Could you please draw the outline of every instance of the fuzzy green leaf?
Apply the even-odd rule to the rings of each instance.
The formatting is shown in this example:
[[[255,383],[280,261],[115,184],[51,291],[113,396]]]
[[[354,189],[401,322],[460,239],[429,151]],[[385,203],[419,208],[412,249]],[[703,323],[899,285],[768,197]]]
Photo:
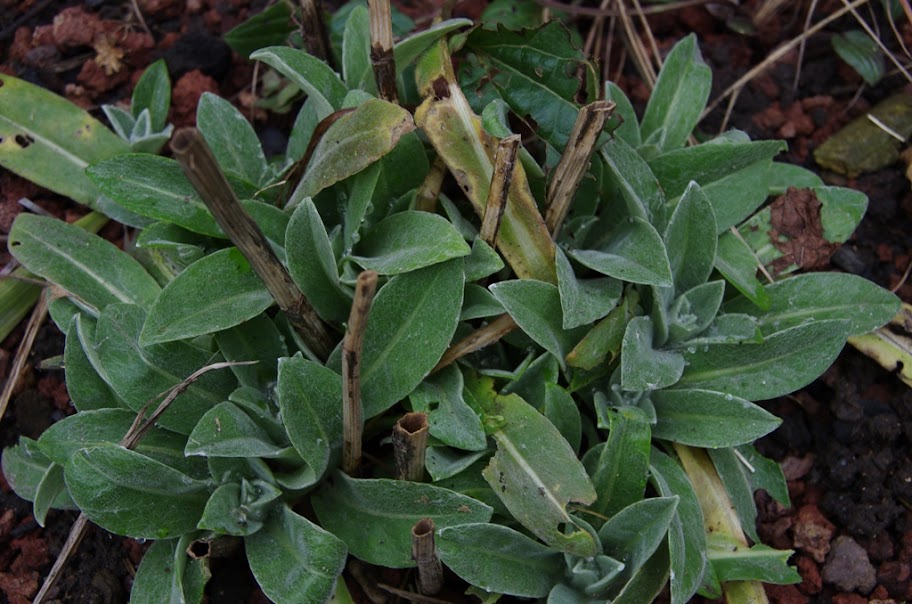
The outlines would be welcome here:
[[[209,496],[207,482],[195,480],[180,472],[138,453],[116,445],[103,445],[78,451],[68,461],[65,469],[67,484],[74,500],[91,521],[114,533],[139,538],[163,539],[180,535],[194,530]]]
[[[663,390],[652,393],[651,398],[659,422],[653,427],[653,437],[693,446],[709,448],[729,447],[754,441],[774,430],[781,424],[781,420],[758,406],[744,399],[727,394],[705,390]]]
[[[241,252],[234,246],[210,254],[186,268],[164,288],[149,311],[140,338],[140,343],[144,346],[191,338],[231,328],[255,317],[273,305],[273,298]]]
[[[464,280],[461,260],[456,259],[393,277],[379,290],[373,304],[364,337],[361,373],[362,398],[365,417],[370,418],[382,412],[409,394],[429,373],[443,354],[455,331],[462,302]]]
[[[129,600],[134,604],[198,604],[202,599],[206,582],[210,576],[207,559],[189,559],[185,552],[187,539],[156,540],[144,554],[133,583]]]
[[[695,35],[691,34],[677,43],[667,57],[650,98],[640,127],[644,144],[657,146],[661,151],[669,151],[683,146],[699,119],[710,93],[712,74],[710,69],[703,61]]]
[[[363,5],[354,7],[350,13],[344,28],[342,50],[342,68],[343,78],[348,88],[352,89],[363,88],[376,94],[376,87],[371,69],[371,45],[369,23],[369,14],[367,8]]]
[[[638,407],[625,407],[609,412],[610,426],[607,443],[590,451],[591,455],[585,458],[586,468],[594,483],[598,498],[590,508],[603,516],[611,517],[629,505],[641,500],[645,491],[650,447],[650,425],[646,416]]]
[[[392,568],[414,567],[415,563],[411,556],[411,528],[421,519],[430,518],[438,529],[456,525],[489,521],[492,511],[490,507],[474,499],[437,486],[412,482],[386,479],[353,479],[337,472],[332,481],[315,494],[312,499],[314,509],[322,525],[345,542],[353,555],[366,562]]]
[[[161,132],[165,127],[171,103],[171,83],[166,64],[162,58],[147,67],[137,82],[132,94],[130,110],[134,118],[138,118],[144,109],[148,109],[150,120],[150,127],[153,132]]]
[[[446,219],[428,212],[406,211],[389,216],[371,228],[355,247],[352,259],[365,268],[377,271],[379,274],[392,275],[411,271],[451,259],[468,255],[471,250],[459,233]]]
[[[394,56],[397,74],[401,76],[406,68],[412,64],[415,60],[437,40],[458,29],[472,26],[473,22],[469,19],[461,18],[454,18],[436,23],[424,30],[410,35],[394,45]]]
[[[188,438],[185,454],[190,456],[246,458],[253,457],[274,458],[283,454],[284,448],[273,443],[267,432],[253,421],[248,414],[232,402],[225,401],[210,409],[199,421]]]
[[[707,553],[712,567],[720,581],[739,581],[750,580],[778,584],[792,584],[801,582],[802,578],[795,569],[787,564],[789,558],[794,554],[794,550],[777,550],[758,543],[751,548],[719,539],[710,541],[710,546]]]
[[[684,357],[677,352],[653,349],[653,321],[648,317],[636,317],[629,322],[624,337],[621,350],[621,387],[627,391],[655,390],[668,387],[676,383],[683,373],[685,365]]]
[[[660,228],[664,225],[666,213],[666,197],[655,175],[649,166],[636,151],[621,138],[613,138],[600,148],[599,153],[606,167],[605,176],[609,189],[617,192],[626,204],[627,215],[648,220]]]
[[[251,60],[261,61],[274,68],[305,92],[318,109],[318,114],[324,117],[339,109],[348,90],[337,74],[324,62],[301,50],[285,47],[277,46],[260,49],[250,55]]]
[[[623,119],[623,123],[613,132],[614,136],[623,139],[630,147],[635,148],[639,147],[642,143],[639,124],[636,114],[630,101],[622,89],[618,87],[615,83],[608,81],[604,85],[604,99],[608,101],[612,101],[616,104],[615,113]]]
[[[257,185],[265,185],[270,173],[262,147],[256,133],[247,118],[229,102],[214,94],[206,92],[200,97],[197,109],[197,125],[221,168]]]
[[[712,206],[699,185],[691,181],[684,192],[670,220],[665,232],[664,239],[677,292],[684,292],[706,282],[713,270],[716,254],[717,240],[715,224],[716,220]]]
[[[288,207],[294,207],[305,198],[315,195],[327,187],[359,172],[391,151],[403,135],[416,129],[410,113],[397,105],[378,99],[369,99],[352,112],[342,116],[331,125],[317,144],[303,176],[288,203]]]
[[[721,305],[725,288],[725,281],[719,280],[699,285],[690,290],[683,293],[672,305],[668,312],[669,343],[672,344],[688,340],[692,337],[705,331],[713,322]]]
[[[286,234],[286,249],[290,274],[309,302],[323,319],[329,321],[342,322],[347,319],[351,305],[351,297],[340,285],[338,271],[329,238],[321,218],[311,198],[305,198],[292,215]]]
[[[203,366],[220,360],[220,356],[186,343],[178,341],[144,347],[139,344],[139,335],[146,317],[142,309],[131,305],[117,304],[108,306],[99,318],[95,346],[107,380],[115,392],[133,411],[139,411],[152,399],[174,387]],[[179,395],[159,420],[160,426],[188,435],[205,412],[215,405],[225,400],[237,383],[226,369],[205,373]]]
[[[37,442],[25,436],[20,436],[18,444],[4,449],[2,457],[2,472],[9,485],[18,496],[28,501],[34,501],[39,484],[53,463],[40,449]],[[72,500],[68,492],[64,491],[55,500],[52,507],[59,509],[76,509],[76,505]]]
[[[585,266],[605,275],[629,282],[668,287],[673,284],[671,269],[664,244],[661,237],[653,226],[641,218],[631,218],[614,229],[606,238],[605,243],[592,250],[569,250],[569,255]]]
[[[895,295],[864,278],[849,274],[837,273],[808,273],[785,279],[764,287],[772,304],[760,313],[747,299],[737,299],[725,305],[725,311],[749,313],[757,317],[762,334],[767,335],[811,321],[840,319],[849,321],[848,335],[860,335],[878,328],[891,320],[900,309],[900,301]]]
[[[519,396],[511,394],[495,398],[491,414],[502,416],[504,425],[492,434],[498,445],[497,452],[483,472],[485,478],[516,519],[547,544],[561,551],[582,556],[592,556],[598,548],[588,532],[574,524],[566,509],[570,502],[587,505],[596,500],[596,492],[573,450],[552,424]]]
[[[282,506],[260,531],[245,538],[245,547],[247,559],[254,576],[268,598],[278,604],[293,604],[305,602],[317,604],[329,601],[336,587],[336,580],[343,570],[347,554],[345,544],[335,536],[294,512],[286,506]]]
[[[219,332],[216,336],[219,349],[227,361],[257,361],[254,365],[233,365],[231,369],[242,385],[257,388],[263,388],[275,382],[277,376],[276,359],[287,355],[288,351],[284,338],[272,320],[264,313],[229,329]]]
[[[59,285],[99,311],[113,303],[131,303],[148,309],[160,292],[160,287],[138,262],[109,242],[79,227],[53,218],[21,213],[13,223],[8,242],[10,251],[29,271]]]
[[[728,232],[719,237],[715,264],[715,268],[740,292],[759,308],[768,308],[771,302],[768,294],[761,283],[757,279],[758,261],[752,250],[741,238],[737,237],[732,232]]]
[[[675,496],[646,499],[629,505],[610,518],[599,530],[598,535],[604,549],[605,554],[623,562],[624,566],[621,577],[631,577],[636,574],[643,565],[663,542],[675,513],[679,498]]]
[[[565,366],[565,358],[585,333],[585,328],[563,329],[563,315],[558,287],[553,285],[530,279],[501,281],[489,287],[492,293],[526,334],[558,359],[561,366]]]
[[[849,326],[847,321],[827,320],[797,326],[775,333],[758,344],[719,344],[700,347],[693,352],[685,351],[687,366],[678,384],[679,388],[719,391],[750,400],[770,399],[790,393],[806,385],[823,373],[835,359],[845,344]]]
[[[439,530],[436,542],[442,562],[464,580],[487,591],[522,597],[535,598],[546,596],[553,585],[562,579],[564,564],[562,553],[545,546],[508,527],[494,524],[463,524]]]
[[[410,400],[415,411],[428,411],[429,433],[447,445],[469,451],[481,451],[487,448],[487,440],[481,420],[474,410],[463,399],[463,375],[455,365],[450,365],[424,380],[410,395]]]
[[[577,278],[570,263],[562,249],[558,247],[555,251],[555,261],[563,320],[562,325],[565,330],[590,324],[606,316],[616,305],[621,295],[622,283],[613,278],[581,279]]]
[[[319,478],[339,458],[342,444],[342,384],[340,376],[331,370],[306,359],[299,355],[279,359],[279,375],[276,391],[282,416],[289,438],[297,451]]]
[[[865,81],[869,86],[874,86],[883,78],[885,70],[885,60],[880,48],[875,40],[868,34],[861,30],[849,30],[835,34],[831,38],[831,44],[837,55],[849,64]]]
[[[81,324],[85,322],[92,322],[92,336],[86,340],[92,348],[94,344],[94,322],[80,313],[74,316],[70,328],[71,335],[66,338],[64,353],[64,363],[66,379],[67,391],[78,411],[86,411],[94,409],[113,408],[122,406],[115,394],[95,368],[78,333]]]
[[[53,462],[47,469],[38,484],[35,493],[33,505],[33,515],[39,526],[44,527],[47,513],[59,499],[70,498],[64,480],[64,472],[63,467]]]

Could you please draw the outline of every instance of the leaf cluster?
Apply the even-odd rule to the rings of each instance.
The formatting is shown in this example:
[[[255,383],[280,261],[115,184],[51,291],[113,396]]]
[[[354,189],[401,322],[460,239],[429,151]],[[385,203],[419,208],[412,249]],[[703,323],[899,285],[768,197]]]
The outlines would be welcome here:
[[[785,145],[733,132],[687,147],[709,94],[711,75],[692,36],[673,47],[641,120],[617,85],[599,82],[568,31],[556,21],[522,31],[475,28],[457,18],[403,39],[394,47],[402,107],[375,97],[366,8],[355,3],[334,17],[340,71],[292,46],[270,46],[251,53],[305,93],[283,157],[266,157],[251,125],[229,102],[209,94],[200,99],[197,125],[238,198],[339,345],[325,360],[307,348],[240,250],[227,238],[175,160],[150,154],[165,130],[167,73],[151,67],[134,96],[131,114],[109,107],[107,116],[135,151],[93,161],[86,171],[90,185],[142,226],[133,254],[77,227],[40,216],[19,216],[9,236],[10,250],[22,264],[67,293],[50,303],[51,316],[66,334],[66,379],[77,413],[3,453],[3,472],[16,492],[33,503],[40,523],[51,508],[81,509],[94,523],[119,534],[156,540],[137,572],[135,601],[199,601],[208,575],[205,560],[187,558],[188,545],[227,536],[243,539],[250,568],[268,597],[277,602],[328,602],[348,556],[389,568],[413,567],[410,530],[419,520],[433,519],[440,560],[476,589],[555,602],[647,602],[668,583],[673,603],[687,602],[697,591],[716,598],[730,581],[797,581],[784,553],[758,545],[752,491],[762,487],[784,504],[788,499],[781,470],[749,445],[780,422],[752,401],[784,395],[809,383],[828,367],[850,336],[877,328],[896,314],[896,297],[859,277],[833,273],[804,274],[763,285],[756,270],[777,258],[764,202],[790,184],[809,186],[821,201],[825,233],[844,242],[864,213],[862,194],[823,186],[810,173],[772,161]],[[405,409],[428,415],[427,483],[392,479],[390,448],[379,444],[360,478],[338,472],[343,446],[342,340],[358,274],[375,270],[381,281],[363,336],[360,384],[367,442],[376,442]],[[613,100],[618,119],[609,120],[564,223],[554,238],[542,221],[550,175],[568,148],[581,98]],[[498,140],[515,128],[538,135],[519,154],[501,227],[494,241],[480,238]],[[445,366],[437,365],[451,345],[500,321],[518,328],[492,345]],[[118,446],[137,416],[168,391],[179,394],[135,449]],[[435,212],[416,209],[434,161],[444,162],[459,186],[437,195]],[[254,361],[216,370],[185,381],[202,367],[222,361]],[[729,522],[713,524],[722,505]],[[288,8],[279,2],[262,21]]]

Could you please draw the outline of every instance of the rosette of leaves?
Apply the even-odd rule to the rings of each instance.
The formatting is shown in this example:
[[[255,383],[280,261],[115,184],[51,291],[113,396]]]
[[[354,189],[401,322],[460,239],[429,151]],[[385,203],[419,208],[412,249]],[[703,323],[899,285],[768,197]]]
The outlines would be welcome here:
[[[158,153],[170,139],[174,126],[166,123],[171,99],[171,83],[164,60],[159,60],[148,67],[137,82],[132,95],[129,111],[114,105],[102,105],[102,109],[117,134],[129,144],[131,152]]]
[[[412,567],[410,529],[422,518],[434,520],[439,558],[478,593],[503,594],[561,602],[648,602],[668,583],[673,603],[684,603],[697,592],[743,602],[763,593],[756,581],[795,582],[785,553],[758,544],[752,491],[763,487],[784,504],[789,500],[780,470],[749,446],[779,422],[752,401],[783,395],[812,381],[832,362],[849,336],[876,328],[896,314],[897,298],[861,278],[838,274],[805,274],[764,285],[757,279],[758,249],[776,242],[744,239],[756,212],[773,192],[808,180],[803,172],[772,162],[782,143],[750,141],[739,131],[686,147],[709,93],[709,73],[691,36],[672,49],[641,120],[618,88],[607,82],[602,91],[625,121],[607,126],[555,242],[541,218],[548,173],[567,150],[582,95],[592,101],[600,89],[587,62],[558,22],[519,32],[477,29],[462,38],[458,78],[443,36],[468,22],[444,22],[396,45],[398,75],[416,62],[415,113],[375,97],[365,8],[349,12],[341,39],[342,75],[299,49],[272,46],[253,53],[307,93],[283,157],[266,158],[252,128],[227,101],[205,94],[198,109],[198,126],[235,192],[328,330],[341,342],[358,274],[368,268],[381,277],[364,336],[360,380],[367,441],[372,444],[406,410],[427,413],[431,440],[425,460],[430,483],[392,480],[386,467],[391,451],[379,444],[360,478],[337,472],[343,443],[341,349],[323,359],[305,345],[237,247],[227,238],[173,159],[130,153],[92,164],[88,176],[106,197],[150,222],[136,237],[141,261],[98,237],[52,219],[21,215],[10,232],[10,250],[26,267],[68,293],[52,303],[52,317],[66,333],[66,378],[77,413],[3,453],[3,471],[16,492],[33,502],[40,522],[50,508],[80,508],[94,523],[119,534],[156,540],[137,573],[134,601],[199,601],[208,575],[206,560],[187,557],[187,546],[224,537],[243,538],[248,563],[265,594],[276,602],[326,602],[337,589],[347,555],[390,569]],[[523,120],[540,137],[519,154],[500,231],[491,243],[479,237],[497,141]],[[858,194],[838,189],[822,219],[835,239],[847,237],[864,211]],[[484,350],[438,366],[451,345],[506,317],[518,328]],[[437,212],[415,210],[415,197],[437,157],[460,184],[451,197],[440,193]],[[117,446],[138,412],[168,390],[178,396],[136,448]],[[185,378],[218,361],[257,361],[207,372],[190,383]],[[823,198],[834,191],[813,183]]]

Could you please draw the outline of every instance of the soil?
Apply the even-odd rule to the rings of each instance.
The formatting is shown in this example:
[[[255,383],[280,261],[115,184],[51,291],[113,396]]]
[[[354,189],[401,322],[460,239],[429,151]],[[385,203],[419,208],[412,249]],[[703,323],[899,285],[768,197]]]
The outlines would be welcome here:
[[[895,376],[849,347],[821,379],[794,395],[763,403],[784,420],[780,428],[757,444],[761,452],[782,463],[793,505],[787,508],[758,492],[759,532],[765,544],[797,552],[792,559],[803,579],[799,585],[766,587],[772,603],[832,602],[839,604],[912,600],[912,399],[910,389]],[[100,116],[99,104],[125,101],[143,69],[154,59],[165,57],[175,85],[170,121],[180,126],[194,123],[196,101],[204,91],[220,92],[253,117],[263,138],[281,149],[289,118],[254,109],[250,85],[254,68],[219,41],[222,34],[267,4],[257,0],[140,0],[136,3],[62,0],[0,0],[0,69],[58,92]],[[738,99],[728,123],[756,138],[784,138],[790,149],[781,159],[815,170],[812,151],[846,123],[891,94],[909,87],[900,76],[889,76],[876,86],[862,88],[859,76],[834,56],[828,36],[856,25],[847,17],[808,41],[797,91],[791,88],[799,58],[796,50],[751,82]],[[821,245],[813,222],[816,199],[801,198],[802,212],[780,216],[783,227],[794,230],[792,256],[808,253],[814,267],[858,273],[912,301],[912,285],[903,278],[912,259],[912,193],[904,166],[896,165],[851,179],[822,171],[826,183],[860,189],[870,197],[868,214],[853,237],[837,251]],[[754,0],[735,4],[710,4],[649,16],[650,27],[662,52],[690,31],[698,34],[703,55],[715,74],[711,100],[774,49],[800,32],[809,2],[791,3],[746,35],[734,33],[764,2]],[[51,512],[43,529],[34,522],[30,505],[14,495],[0,475],[0,604],[30,602],[61,548],[75,515],[69,512]],[[124,603],[145,545],[91,528],[52,595],[56,602]],[[37,370],[39,361],[61,353],[63,339],[52,325],[41,330],[20,387],[0,425],[0,448],[14,444],[20,434],[35,437],[53,422],[72,412],[60,371]],[[71,220],[84,210],[9,173],[0,171],[0,233],[6,234],[24,196],[54,215]],[[240,556],[215,562],[207,594],[210,602],[264,602]],[[355,566],[346,574],[358,602],[367,602],[377,583],[406,587],[408,574]],[[641,110],[649,92],[630,65],[605,67]],[[398,6],[420,22],[427,22],[439,7],[434,1],[402,0]],[[0,377],[5,379],[23,331],[22,325],[1,344]],[[478,18],[485,1],[457,2],[454,15]],[[719,108],[700,124],[705,133],[718,132],[725,110]],[[445,601],[466,602],[458,582],[451,579]],[[818,3],[815,21],[843,6],[833,0]],[[900,31],[907,45],[912,38],[912,25],[901,20]],[[123,234],[115,225],[102,233],[115,241]],[[588,29],[592,17],[578,17],[581,30]],[[145,26],[137,20],[131,4],[141,9]],[[884,39],[891,43],[888,24],[881,22]],[[622,50],[616,42],[611,52],[616,61]]]

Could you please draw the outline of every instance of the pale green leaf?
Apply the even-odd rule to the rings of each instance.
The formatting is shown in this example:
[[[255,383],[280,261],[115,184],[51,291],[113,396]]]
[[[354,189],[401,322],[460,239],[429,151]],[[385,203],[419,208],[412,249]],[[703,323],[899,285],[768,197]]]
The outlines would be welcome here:
[[[263,150],[255,131],[247,118],[228,101],[214,94],[206,92],[200,97],[197,109],[197,126],[220,166],[224,171],[232,173],[257,185],[263,185],[268,180],[269,171]]]
[[[648,317],[636,317],[629,322],[623,339],[621,351],[621,387],[627,391],[657,390],[675,384],[682,375],[685,365],[684,357],[679,352],[653,349],[653,321]]]
[[[274,68],[307,93],[308,97],[315,103],[318,115],[325,116],[340,108],[348,89],[340,78],[325,62],[310,55],[304,51],[288,47],[275,46],[258,50],[250,55],[251,60],[261,61]]]
[[[754,441],[774,430],[781,424],[781,420],[750,401],[728,394],[706,390],[663,390],[652,393],[651,400],[655,408],[658,421],[652,429],[654,437],[693,446],[709,448],[729,447]]]
[[[267,432],[259,426],[240,408],[232,402],[226,401],[215,406],[203,415],[188,438],[184,453],[189,456],[250,458],[250,457],[273,458],[281,456],[284,452],[284,448],[273,443]]]
[[[352,259],[363,267],[385,275],[398,274],[411,271],[451,259],[468,255],[471,250],[459,233],[446,219],[428,212],[408,211],[391,215],[372,227],[354,248]]]
[[[156,540],[144,554],[134,579],[130,595],[131,604],[199,604],[203,596],[205,585],[210,575],[206,559],[189,559],[185,553],[186,545],[185,539]]]
[[[665,232],[664,239],[677,292],[684,292],[706,282],[712,272],[715,261],[717,241],[714,210],[699,185],[691,180],[674,211]]]
[[[567,254],[582,264],[602,274],[628,282],[667,287],[672,285],[672,274],[664,244],[656,229],[644,219],[632,218],[625,221],[612,231],[596,249],[584,249],[570,250]]]

